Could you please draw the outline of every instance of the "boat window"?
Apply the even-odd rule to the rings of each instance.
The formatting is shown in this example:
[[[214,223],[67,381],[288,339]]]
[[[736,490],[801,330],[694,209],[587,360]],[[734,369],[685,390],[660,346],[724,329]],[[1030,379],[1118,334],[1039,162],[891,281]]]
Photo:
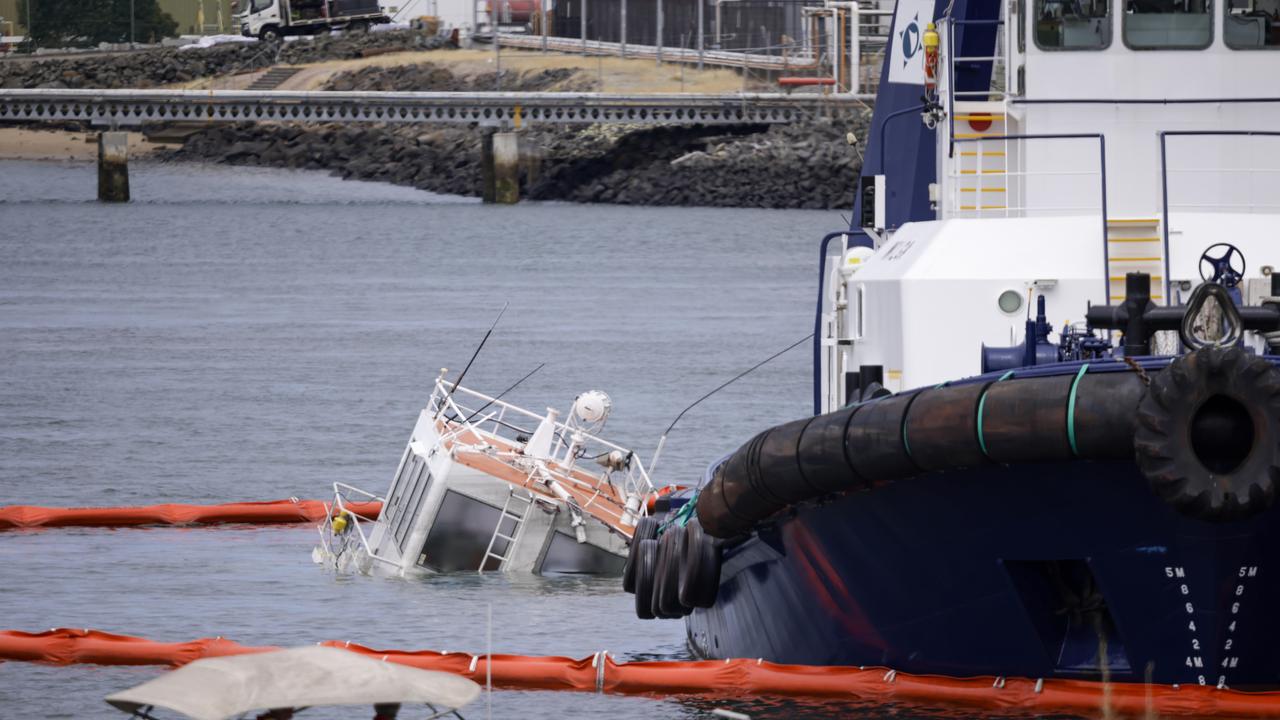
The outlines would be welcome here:
[[[493,536],[502,518],[500,508],[460,494],[452,490],[447,490],[418,557],[418,565],[440,572],[476,571],[482,569],[486,571],[500,569],[500,559],[485,556],[493,540],[493,553],[505,556],[509,549],[506,542]]]
[[[1280,48],[1280,0],[1226,0],[1224,6],[1225,10],[1224,27],[1224,40],[1229,47],[1235,49],[1265,49]]]
[[[407,498],[400,510],[393,529],[393,534],[398,548],[403,552],[406,539],[414,524],[432,478],[430,471],[425,463],[420,463],[405,496]]]
[[[540,568],[540,573],[545,575],[556,574],[583,574],[618,575],[622,572],[624,559],[590,543],[578,543],[574,537],[556,530]]]
[[[397,516],[397,510],[403,503],[406,488],[409,480],[416,472],[422,461],[415,455],[411,455],[411,451],[407,447],[398,473],[388,493],[388,497],[380,516],[380,521],[390,524]]]
[[[1211,44],[1213,35],[1212,0],[1124,0],[1126,4],[1124,19],[1124,40],[1129,47],[1137,49],[1203,49]]]
[[[1035,0],[1034,36],[1037,47],[1047,50],[1098,50],[1110,47],[1112,35],[1111,7],[1110,0]]]

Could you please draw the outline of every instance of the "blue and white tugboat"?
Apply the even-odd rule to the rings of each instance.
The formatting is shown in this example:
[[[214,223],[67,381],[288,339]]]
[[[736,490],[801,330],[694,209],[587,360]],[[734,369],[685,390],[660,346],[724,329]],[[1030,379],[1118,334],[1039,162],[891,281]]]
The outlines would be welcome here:
[[[1273,504],[1280,475],[1280,221],[1280,10],[1274,0],[1078,0],[898,0],[851,228],[822,240],[814,353],[814,415],[765,430],[712,467],[687,512],[638,526],[625,579],[642,616],[685,617],[690,645],[701,656],[761,658],[781,663],[881,666],[912,674],[1147,682],[1249,689],[1280,686],[1280,511]]]

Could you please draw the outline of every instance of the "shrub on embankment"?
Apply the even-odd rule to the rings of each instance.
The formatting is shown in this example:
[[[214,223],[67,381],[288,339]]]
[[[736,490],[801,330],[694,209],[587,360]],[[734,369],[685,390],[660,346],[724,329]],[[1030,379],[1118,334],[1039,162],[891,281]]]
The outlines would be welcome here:
[[[34,60],[11,59],[0,64],[0,88],[110,89],[145,88],[260,70],[275,64],[296,64],[361,57],[370,52],[437,49],[447,46],[444,39],[413,31],[391,31],[372,33],[317,37],[289,42],[278,48],[256,43],[225,44],[201,49],[158,48],[141,52],[104,56]]]

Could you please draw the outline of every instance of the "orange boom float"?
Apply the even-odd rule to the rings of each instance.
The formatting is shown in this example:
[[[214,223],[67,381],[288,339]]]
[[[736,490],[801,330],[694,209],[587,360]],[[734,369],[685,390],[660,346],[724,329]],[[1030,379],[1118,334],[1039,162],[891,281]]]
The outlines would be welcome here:
[[[157,525],[280,524],[318,522],[329,515],[330,505],[320,500],[286,499],[273,501],[232,503],[213,505],[165,504],[135,507],[95,508],[63,508],[28,506],[0,506],[0,530],[46,527],[131,527]],[[363,516],[376,518],[381,508],[380,502],[348,503],[348,509]]]
[[[331,641],[322,644],[418,668],[452,673],[483,682],[489,672],[495,685],[505,688],[592,691],[630,694],[736,696],[750,694],[973,705],[1041,713],[1098,711],[1128,715],[1274,717],[1280,714],[1280,692],[1244,692],[1207,686],[1170,686],[1102,683],[1085,681],[915,676],[883,668],[829,667],[782,665],[755,660],[661,661],[617,662],[604,651],[585,658],[496,654],[490,656],[430,651],[379,650],[347,642]],[[45,632],[0,631],[0,659],[63,665],[75,664],[180,666],[201,658],[270,651],[278,648],[245,646],[219,637],[170,644],[93,630],[56,629]]]

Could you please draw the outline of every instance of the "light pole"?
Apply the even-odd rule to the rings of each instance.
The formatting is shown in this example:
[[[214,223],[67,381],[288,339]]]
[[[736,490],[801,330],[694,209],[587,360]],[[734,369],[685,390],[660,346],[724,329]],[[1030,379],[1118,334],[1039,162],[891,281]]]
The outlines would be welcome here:
[[[135,27],[135,0],[130,0],[130,49],[134,48],[136,40]]]

